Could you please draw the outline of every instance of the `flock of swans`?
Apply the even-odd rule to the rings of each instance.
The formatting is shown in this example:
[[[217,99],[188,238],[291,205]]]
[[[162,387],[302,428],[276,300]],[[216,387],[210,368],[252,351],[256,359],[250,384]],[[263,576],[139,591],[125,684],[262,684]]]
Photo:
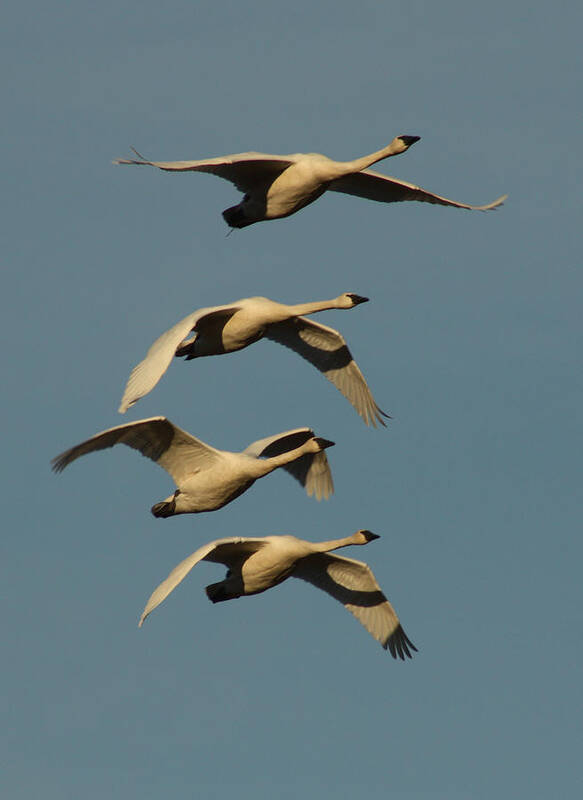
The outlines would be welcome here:
[[[299,481],[309,496],[326,499],[333,493],[333,481],[325,450],[334,444],[306,426],[270,436],[252,443],[241,452],[219,450],[186,432],[161,415],[112,427],[59,454],[51,463],[58,473],[81,456],[122,443],[146,456],[168,472],[177,486],[173,494],[150,508],[155,518],[215,511],[236,499],[262,477],[281,467]],[[289,348],[311,363],[344,395],[367,425],[385,424],[386,415],[378,406],[341,333],[306,317],[330,309],[351,309],[369,299],[347,291],[332,300],[287,305],[262,297],[245,298],[223,305],[198,309],[154,340],[144,359],[132,369],[118,411],[123,413],[156,387],[174,357],[195,358],[233,353],[265,337]],[[394,610],[366,563],[331,553],[341,547],[366,544],[380,537],[364,529],[344,538],[314,543],[288,535],[222,538],[206,544],[184,559],[152,593],[140,618],[139,626],[201,560],[215,562],[227,566],[226,579],[206,587],[207,597],[214,603],[263,592],[292,577],[307,581],[340,602],[394,658],[411,658],[416,648],[407,637]],[[506,195],[482,207],[453,201],[413,185],[367,169],[372,164],[408,150],[420,137],[399,135],[384,149],[351,161],[338,162],[319,154],[272,155],[252,152],[195,161],[155,162],[144,159],[136,150],[136,160],[119,159],[113,163],[152,166],[170,172],[198,171],[214,174],[232,182],[244,195],[242,202],[222,212],[230,228],[243,228],[254,223],[289,216],[321,197],[326,191],[336,191],[380,202],[419,201],[465,209],[490,210],[502,204]]]

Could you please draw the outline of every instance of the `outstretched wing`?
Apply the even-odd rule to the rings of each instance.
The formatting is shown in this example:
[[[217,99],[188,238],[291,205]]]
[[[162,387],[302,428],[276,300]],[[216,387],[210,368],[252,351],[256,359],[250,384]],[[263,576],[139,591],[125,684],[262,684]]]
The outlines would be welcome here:
[[[377,405],[368,386],[343,337],[337,330],[300,316],[268,325],[264,336],[293,350],[308,361],[324,374],[348,400],[367,424],[376,427],[377,421],[384,426],[383,416],[388,417]]]
[[[133,369],[128,380],[118,411],[123,413],[154,388],[167,369],[175,354],[177,348],[183,341],[190,331],[195,330],[203,320],[211,320],[214,316],[219,315],[225,320],[237,311],[238,307],[219,306],[200,309],[187,316],[159,337],[150,347],[145,358],[137,365]]]
[[[292,155],[278,155],[250,152],[192,161],[153,162],[142,158],[135,150],[140,159],[117,159],[113,163],[118,165],[127,164],[153,166],[166,171],[195,171],[211,173],[231,182],[243,193],[251,192],[256,188],[270,183],[297,159]]]
[[[79,457],[95,451],[106,449],[120,443],[137,450],[158,464],[169,473],[178,486],[186,477],[194,472],[212,465],[223,456],[221,452],[197,439],[176,426],[164,417],[154,417],[114,427],[100,433],[60,454],[52,460],[53,470],[58,473]]]
[[[329,464],[325,451],[313,454],[306,454],[283,467],[303,486],[309,496],[315,496],[317,500],[328,499],[334,491],[333,481]],[[299,447],[315,435],[312,429],[306,427],[292,430],[259,440],[249,445],[243,452],[248,455],[267,458],[282,454]]]
[[[351,174],[331,182],[327,188],[332,191],[345,193],[371,200],[384,203],[407,201],[416,201],[455,207],[464,209],[484,211],[496,208],[506,200],[507,194],[486,205],[476,206],[454,201],[430,192],[413,184],[369,170],[363,171]]]
[[[230,537],[213,541],[202,546],[176,566],[162,583],[154,590],[149,599],[140,618],[139,624],[140,628],[147,617],[176,587],[188,574],[196,564],[203,560],[222,563],[230,567],[243,561],[266,543],[264,538],[250,538]]]
[[[371,569],[363,562],[329,553],[315,553],[299,561],[291,575],[308,582],[327,593],[344,605],[382,646],[389,649],[395,659],[398,655],[403,661],[406,657],[411,658],[411,650],[416,651],[415,647],[406,635],[392,606],[382,592]]]

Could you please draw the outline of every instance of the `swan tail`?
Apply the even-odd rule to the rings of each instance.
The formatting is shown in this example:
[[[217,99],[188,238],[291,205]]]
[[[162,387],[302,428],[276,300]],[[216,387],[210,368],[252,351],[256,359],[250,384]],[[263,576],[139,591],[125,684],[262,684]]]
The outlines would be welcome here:
[[[174,515],[176,510],[176,503],[174,499],[171,502],[164,501],[154,504],[151,509],[151,513],[158,518],[166,518]]]
[[[224,581],[208,585],[205,589],[207,596],[211,602],[216,603],[225,601],[236,598],[238,595],[231,593],[227,588]]]
[[[241,204],[237,205],[226,209],[221,213],[226,223],[232,228],[236,228],[240,229],[252,224],[254,220],[249,220],[246,216]]]

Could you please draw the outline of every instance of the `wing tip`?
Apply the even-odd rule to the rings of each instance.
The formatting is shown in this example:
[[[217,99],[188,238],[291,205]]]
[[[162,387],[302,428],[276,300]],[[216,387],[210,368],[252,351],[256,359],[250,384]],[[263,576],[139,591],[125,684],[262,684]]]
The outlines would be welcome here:
[[[63,471],[67,464],[66,460],[61,455],[51,459],[51,470],[58,474]]]
[[[508,198],[508,194],[504,194],[491,203],[481,206],[476,207],[476,210],[484,211],[493,210],[503,205]]]
[[[317,502],[321,502],[323,500],[329,500],[334,493],[334,486],[331,476],[324,486],[317,485],[315,486],[305,486],[308,497],[313,497]]]
[[[135,153],[139,160],[133,159],[122,159],[120,158],[112,160],[112,165],[152,165],[152,162],[150,162],[146,159],[132,146],[129,148]]]
[[[394,418],[375,405],[373,409],[366,409],[366,413],[360,413],[367,426],[375,428],[379,425],[386,428],[389,427],[388,426],[384,419],[392,420]]]
[[[316,491],[315,495],[315,499],[319,502],[323,500],[329,500],[334,493],[334,489],[333,485],[320,490],[321,491]]]
[[[123,414],[131,407],[137,402],[137,399],[128,400],[125,394],[118,409],[118,413]]]
[[[413,659],[411,651],[418,652],[417,648],[406,635],[400,623],[383,645],[384,649],[388,649],[394,659],[400,658],[404,662],[406,658]]]

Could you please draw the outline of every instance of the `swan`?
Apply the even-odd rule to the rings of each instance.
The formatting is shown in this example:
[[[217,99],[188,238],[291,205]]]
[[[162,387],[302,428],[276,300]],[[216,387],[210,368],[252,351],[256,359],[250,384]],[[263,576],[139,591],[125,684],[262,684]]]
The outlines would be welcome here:
[[[252,443],[241,453],[218,450],[177,427],[164,417],[158,416],[110,428],[67,450],[52,460],[53,470],[59,472],[82,455],[122,443],[137,450],[167,471],[173,479],[177,487],[174,493],[163,501],[157,503],[150,509],[154,516],[164,518],[180,514],[214,511],[229,503],[251,487],[254,482],[279,467],[283,467],[304,486],[309,496],[315,495],[318,500],[329,497],[334,491],[330,469],[324,450],[335,443],[315,436],[312,430],[306,427],[277,434]]]
[[[201,560],[224,564],[228,569],[225,580],[206,586],[207,597],[214,603],[263,592],[291,577],[299,578],[321,589],[343,604],[384,648],[388,647],[394,658],[412,657],[410,650],[417,651],[406,635],[393,608],[382,592],[370,568],[365,563],[333,554],[329,552],[350,545],[363,545],[381,537],[367,530],[360,530],[350,536],[330,541],[314,543],[288,535],[280,535],[252,538],[231,537],[216,540],[202,546],[175,567],[166,579],[153,591],[138,622],[140,627],[148,616],[176,587]]]
[[[146,356],[132,371],[118,410],[123,413],[154,388],[166,370],[174,356],[185,356],[187,361],[197,357],[223,354],[237,351],[265,337],[290,348],[318,368],[345,396],[368,425],[385,424],[382,417],[387,415],[377,405],[341,334],[332,328],[316,323],[302,316],[329,309],[349,309],[369,300],[349,291],[332,300],[291,305],[282,304],[263,297],[244,298],[225,305],[199,309],[186,317],[160,336],[150,347]],[[196,335],[185,341],[191,331]]]
[[[418,186],[366,169],[381,160],[407,151],[421,137],[403,135],[397,137],[385,148],[352,161],[338,162],[318,153],[279,155],[250,152],[192,161],[155,162],[147,160],[136,149],[132,149],[139,159],[116,159],[113,163],[117,165],[150,165],[166,171],[195,171],[212,173],[233,183],[245,196],[240,203],[223,211],[223,216],[230,228],[243,228],[257,222],[289,216],[317,199],[327,190],[345,193],[380,202],[418,201],[473,210],[488,210],[503,204],[506,194],[488,205],[475,206],[451,200],[427,191]]]

